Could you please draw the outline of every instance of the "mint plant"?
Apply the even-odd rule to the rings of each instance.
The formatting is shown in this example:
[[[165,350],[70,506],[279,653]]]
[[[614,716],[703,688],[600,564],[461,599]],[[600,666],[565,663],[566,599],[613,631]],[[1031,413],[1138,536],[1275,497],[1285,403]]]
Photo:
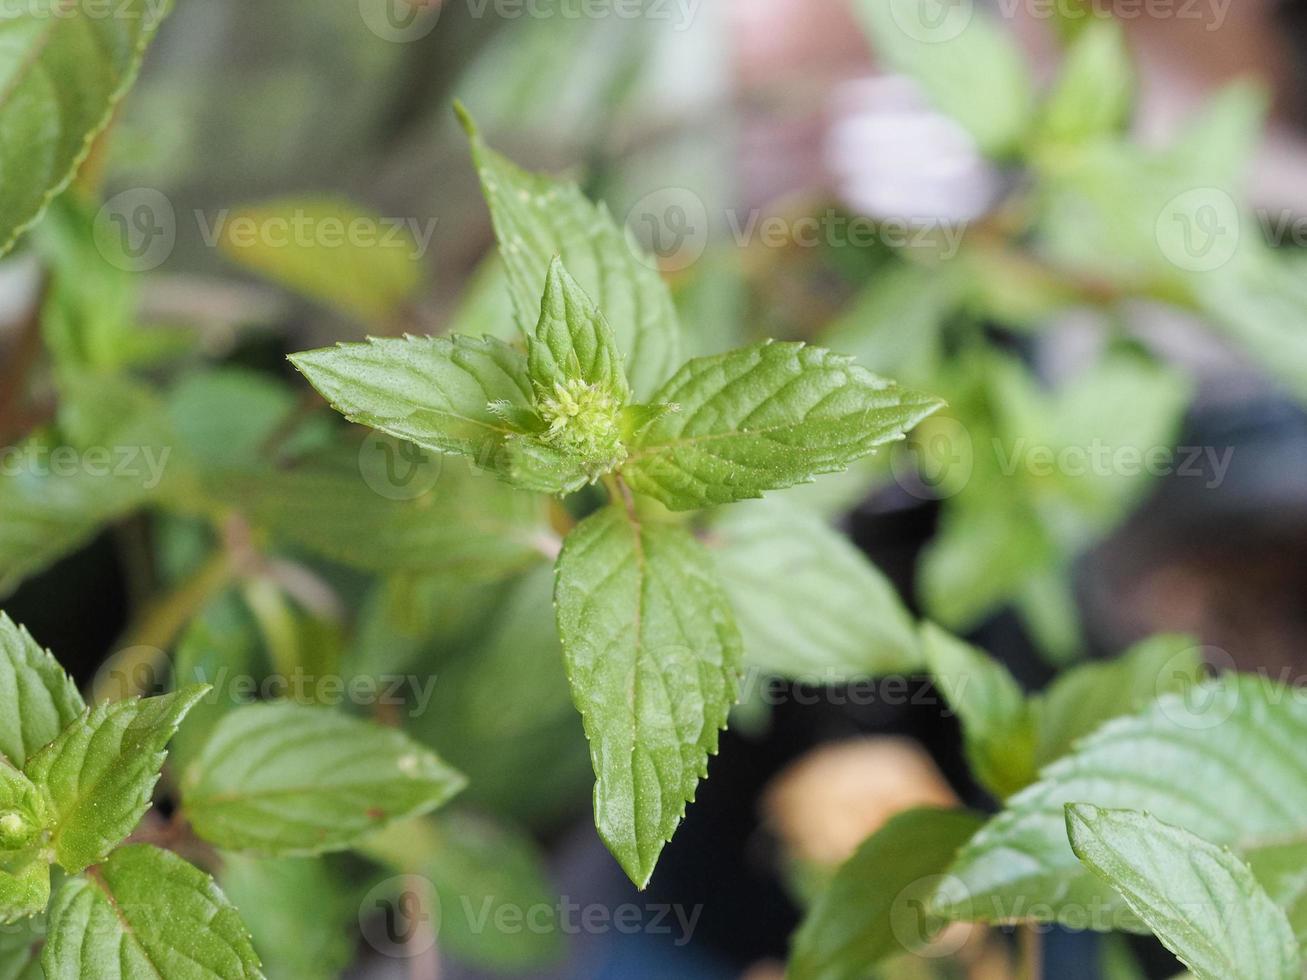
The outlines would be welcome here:
[[[206,685],[190,685],[163,696],[101,703],[90,709],[60,666],[27,632],[0,613],[0,910],[0,924],[46,917],[43,943],[35,937],[2,952],[5,974],[35,976],[90,978],[122,975],[263,977],[260,962],[238,912],[209,875],[169,850],[132,839],[151,804],[170,742],[185,718],[212,690]],[[463,777],[398,732],[332,712],[289,702],[258,705],[227,715],[183,774],[180,807],[172,819],[189,823],[198,838],[234,856],[244,853],[276,858],[349,849],[387,827],[434,810],[463,788]],[[64,871],[52,899],[52,870]]]
[[[1037,699],[1025,698],[1003,669],[980,651],[927,626],[932,671],[961,716],[975,776],[1005,803],[991,819],[963,811],[917,810],[901,814],[865,842],[818,898],[794,941],[790,974],[797,978],[857,977],[904,954],[931,956],[930,945],[949,922],[966,921],[1029,926],[1052,921],[1074,930],[1152,932],[1201,980],[1234,977],[1300,977],[1303,969],[1302,889],[1304,825],[1296,804],[1307,787],[1307,775],[1285,754],[1273,780],[1255,779],[1236,790],[1259,743],[1290,738],[1307,720],[1289,688],[1257,676],[1232,674],[1206,680],[1193,643],[1181,637],[1155,637],[1111,664],[1075,668]],[[907,908],[923,909],[924,918],[907,921]]]
[[[595,812],[598,831],[635,884],[645,886],[695,791],[739,693],[744,646],[709,554],[674,514],[755,498],[839,470],[903,434],[942,406],[938,400],[901,389],[832,352],[795,343],[767,342],[673,366],[680,335],[669,294],[647,259],[638,254],[603,208],[589,204],[575,187],[523,172],[484,144],[467,114],[461,114],[497,232],[524,349],[490,337],[380,339],[291,356],[296,367],[345,417],[440,453],[462,454],[478,468],[523,491],[564,495],[602,481],[610,500],[567,534],[557,561],[555,600],[569,683],[584,721],[596,777]],[[573,277],[569,266],[585,279],[595,298]]]
[[[1077,658],[1085,641],[1072,587],[1074,562],[1130,516],[1150,483],[1148,473],[1113,464],[1110,474],[1057,471],[1032,479],[1022,452],[1099,447],[1108,460],[1175,446],[1195,388],[1146,331],[1135,328],[1139,303],[1169,306],[1199,321],[1233,350],[1259,365],[1293,399],[1304,398],[1304,299],[1291,250],[1274,248],[1247,200],[1247,165],[1263,125],[1267,98],[1252,81],[1233,83],[1203,105],[1164,146],[1149,145],[1132,131],[1139,77],[1120,21],[1073,4],[1055,12],[1065,54],[1057,76],[1043,89],[1011,31],[992,12],[912,0],[864,0],[854,5],[882,68],[910,79],[933,110],[966,132],[999,190],[984,212],[957,224],[908,199],[901,207],[936,233],[895,251],[869,275],[848,309],[815,332],[816,341],[851,353],[870,368],[945,397],[950,411],[918,429],[911,445],[927,489],[943,499],[943,524],[918,569],[917,585],[931,618],[955,632],[972,630],[1005,608],[1014,608],[1048,659],[1060,664]],[[1094,346],[1056,378],[1038,377],[1031,364],[1070,312],[1096,325]],[[956,236],[956,248],[944,244],[939,224]]]

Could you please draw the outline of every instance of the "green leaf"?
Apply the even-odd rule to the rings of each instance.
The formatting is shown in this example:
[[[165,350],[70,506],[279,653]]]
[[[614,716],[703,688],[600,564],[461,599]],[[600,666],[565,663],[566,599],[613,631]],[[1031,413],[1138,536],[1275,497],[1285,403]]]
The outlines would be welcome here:
[[[1252,158],[1261,143],[1271,97],[1265,84],[1257,80],[1245,79],[1230,83],[1203,100],[1200,110],[1189,119],[1176,141],[1168,148],[1168,154],[1191,175],[1194,187],[1209,184],[1236,192],[1245,181]]]
[[[102,860],[133,831],[151,804],[152,793],[167,754],[165,747],[188,712],[209,690],[207,685],[195,685],[161,697],[104,703],[91,709],[27,762],[25,772],[40,789],[46,804],[55,816],[49,844],[60,866],[75,873]]]
[[[1016,150],[1033,117],[1035,85],[1020,49],[1002,26],[969,4],[958,4],[945,0],[859,0],[855,7],[872,36],[879,55],[894,71],[911,76],[940,109],[967,128],[985,153],[1001,158]]]
[[[611,323],[635,393],[643,397],[667,377],[678,363],[681,332],[669,292],[658,273],[653,260],[640,253],[639,247],[615,222],[605,206],[590,203],[576,186],[524,171],[486,145],[462,107],[456,107],[471,142],[472,152],[494,223],[501,254],[507,268],[517,320],[525,334],[537,324],[550,263],[557,256]]]
[[[219,243],[224,254],[241,265],[312,300],[343,311],[367,323],[382,323],[396,315],[422,282],[421,248],[414,238],[408,222],[402,224],[361,209],[345,201],[322,198],[277,200],[224,215]]]
[[[935,903],[949,917],[998,921],[1050,918],[1085,929],[1137,929],[1137,922],[1111,890],[1080,866],[1067,844],[1063,805],[1089,799],[1102,807],[1146,810],[1162,820],[1185,827],[1207,840],[1243,852],[1301,837],[1307,829],[1307,764],[1290,747],[1307,735],[1307,704],[1284,687],[1259,677],[1228,675],[1222,679],[1163,696],[1141,714],[1114,720],[1083,741],[1075,752],[1042,771],[1040,781],[1022,791],[963,849]],[[1247,762],[1257,758],[1255,771]]]
[[[253,465],[264,455],[264,447],[287,426],[291,426],[298,399],[296,389],[264,373],[242,368],[224,367],[198,370],[183,377],[169,393],[166,408],[168,420],[179,441],[198,464],[207,470]],[[327,417],[315,417],[309,423],[294,429],[290,437],[281,442],[280,451],[289,454],[302,446],[320,443],[330,430]]]
[[[70,724],[85,711],[85,705],[75,685],[50,652],[38,645],[25,628],[17,625],[0,611],[0,754],[16,767],[23,768],[30,757],[50,743]]]
[[[315,858],[266,860],[223,854],[220,886],[248,922],[255,950],[265,963],[268,974],[278,980],[318,980],[339,976],[351,964],[356,952],[350,929],[358,927],[358,904],[348,887],[324,860]]]
[[[1051,144],[1075,145],[1118,133],[1126,123],[1132,108],[1136,79],[1121,24],[1112,18],[1094,18],[1075,39],[1068,51],[1060,77],[1043,110],[1039,131],[1040,139]]]
[[[0,594],[88,542],[102,527],[171,490],[184,474],[157,402],[147,390],[121,379],[80,377],[63,386],[57,429],[46,429],[6,451],[0,471]]]
[[[135,366],[147,366],[189,349],[196,339],[194,332],[174,326],[160,329],[143,329],[138,322],[138,295],[128,255],[108,251],[116,246],[115,235],[95,235],[95,205],[72,190],[56,199],[34,231],[34,245],[50,274],[50,286],[41,311],[41,331],[55,362],[57,375],[62,379],[84,371],[118,371]]]
[[[373,340],[291,355],[290,360],[335,409],[353,421],[438,452],[466,454],[488,469],[497,467],[504,440],[517,432],[493,408],[506,406],[529,412],[534,403],[525,354],[494,338],[408,338]]]
[[[123,0],[109,17],[91,0],[36,0],[21,13],[4,18],[0,33],[6,56],[0,82],[0,166],[9,177],[0,188],[0,254],[8,251],[22,232],[35,223],[48,203],[67,186],[88,154],[94,138],[107,126],[117,103],[134,83],[144,52],[171,6],[170,0]]]
[[[188,684],[211,684],[214,690],[194,706],[173,741],[169,752],[176,770],[184,769],[202,748],[213,728],[222,717],[250,700],[250,695],[235,679],[265,677],[268,671],[256,622],[233,588],[214,599],[187,626],[179,639],[172,667],[172,684],[175,689]],[[124,689],[130,685],[132,677],[123,675]]]
[[[1307,940],[1307,839],[1300,838],[1261,845],[1244,852],[1241,856],[1246,859],[1257,879],[1278,907],[1285,912],[1301,947]]]
[[[44,911],[49,903],[51,892],[51,876],[49,859],[41,851],[39,847],[34,846],[23,850],[0,853],[0,926],[7,926]]]
[[[892,584],[856,547],[819,517],[782,501],[768,500],[727,508],[713,525],[709,541],[717,569],[740,626],[749,663],[765,671],[785,677],[825,684],[874,675],[911,672],[922,664],[914,623]]]
[[[614,334],[603,314],[568,272],[560,259],[555,258],[549,268],[537,326],[529,342],[528,364],[531,380],[541,389],[548,390],[557,384],[580,381],[606,391],[621,405],[629,398],[629,388]]]
[[[653,397],[652,402],[676,404],[680,410],[659,417],[639,433],[621,472],[632,489],[656,498],[673,510],[687,510],[757,497],[767,491],[807,482],[817,475],[842,470],[880,445],[902,438],[906,431],[943,406],[937,399],[905,390],[861,368],[845,357],[799,343],[765,342],[725,354],[691,360]]]
[[[417,873],[426,877],[436,889],[440,912],[439,938],[443,950],[454,958],[497,973],[518,973],[541,969],[557,959],[563,951],[562,935],[555,911],[560,901],[548,879],[543,857],[533,840],[508,826],[460,811],[392,827],[364,843],[362,850],[398,873]],[[549,910],[548,918],[540,916],[541,910]]]
[[[929,623],[922,628],[922,640],[931,675],[962,722],[966,755],[972,772],[983,785],[1001,799],[1031,783],[1036,775],[1035,756],[1039,718],[1016,681],[1001,664]]]
[[[1190,636],[1163,634],[1142,641],[1111,661],[1082,664],[1061,674],[1037,700],[1039,718],[1035,762],[1040,769],[1071,752],[1079,740],[1092,734],[1106,721],[1141,711],[1158,697],[1173,692],[1185,694],[1203,681],[1205,670],[1199,642]]]
[[[43,916],[31,916],[14,926],[0,930],[0,980],[45,980],[40,964],[40,956],[44,938],[46,924]]]
[[[932,888],[959,849],[981,824],[981,817],[964,811],[917,809],[897,815],[871,837],[840,868],[810,910],[792,941],[792,955],[787,975],[792,980],[863,980],[879,962],[893,956],[924,951],[947,923],[926,910]]]
[[[1129,906],[1200,980],[1301,980],[1304,963],[1286,917],[1255,879],[1250,868],[1227,850],[1143,813],[1126,810],[1107,810],[1085,804],[1069,804],[1066,809],[1067,829],[1073,851],[1088,868],[1115,888]]]
[[[557,547],[557,538],[548,523],[545,499],[520,492],[456,459],[444,459],[407,444],[375,439],[362,447],[362,456],[317,459],[289,469],[248,471],[229,475],[218,482],[223,498],[238,502],[254,523],[286,541],[343,564],[369,571],[454,574],[482,581],[503,579],[538,562]]]
[[[407,723],[410,731],[470,778],[462,800],[492,812],[510,815],[521,821],[552,826],[572,817],[594,781],[588,752],[564,670],[554,608],[554,568],[541,564],[502,590],[499,596],[478,603],[476,618],[463,624],[462,632],[444,635],[452,620],[442,616],[434,658],[423,661],[423,669],[439,675],[430,690],[429,702],[420,704]]]
[[[131,845],[115,851],[106,863],[87,876],[68,879],[60,889],[51,910],[49,933],[41,960],[48,980],[119,980],[126,977],[155,977],[168,980],[255,980],[264,976],[239,913],[210,877],[172,853],[146,845]]]
[[[597,780],[594,799],[596,825],[602,838],[637,887],[647,885],[664,843],[670,839],[697,787],[739,692],[742,653],[740,636],[708,556],[683,527],[638,523],[624,511],[612,505],[586,519],[567,537],[557,565],[556,600],[559,630],[573,696],[583,718]]]
[[[1275,254],[1258,251],[1256,260],[1246,268],[1225,270],[1226,274],[1193,277],[1193,291],[1200,308],[1214,329],[1239,348],[1301,403],[1307,402],[1307,291],[1301,271]]]
[[[1138,711],[1163,693],[1187,691],[1203,679],[1203,667],[1197,642],[1190,637],[1162,635],[1143,641],[1114,660],[1080,665],[1061,674],[1042,694],[1027,698],[1003,666],[980,651],[929,624],[922,630],[927,658],[933,677],[962,721],[969,764],[977,778],[999,798],[1007,798],[1034,781],[1039,770],[1072,751],[1076,742],[1111,719]]]
[[[348,848],[369,833],[391,822],[434,810],[463,788],[465,778],[399,731],[320,708],[282,702],[247,706],[226,715],[183,778],[183,806],[198,835],[221,848],[271,857],[307,856]]]

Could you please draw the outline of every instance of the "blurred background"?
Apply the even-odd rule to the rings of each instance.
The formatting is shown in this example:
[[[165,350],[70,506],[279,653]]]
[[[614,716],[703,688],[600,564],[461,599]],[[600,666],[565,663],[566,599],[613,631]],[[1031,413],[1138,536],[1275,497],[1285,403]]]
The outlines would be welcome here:
[[[194,327],[206,360],[292,382],[284,353],[376,333],[496,332],[511,318],[492,263],[493,233],[451,104],[463,100],[492,144],[526,168],[569,173],[627,223],[673,284],[691,353],[711,353],[764,336],[821,341],[904,383],[947,396],[951,409],[900,450],[801,492],[892,580],[913,609],[973,638],[1033,689],[1070,661],[1111,656],[1155,631],[1193,632],[1222,664],[1300,670],[1307,643],[1307,263],[1307,3],[1295,0],[1178,0],[944,3],[941,24],[960,10],[993,26],[1023,67],[984,64],[980,48],[962,53],[941,90],[904,63],[856,0],[356,0],[177,0],[100,161],[108,207],[138,229],[166,230],[132,255],[144,321]],[[596,839],[584,747],[565,703],[548,742],[503,720],[559,693],[506,657],[442,665],[429,741],[458,761],[485,759],[481,806],[520,822],[546,850],[553,885],[578,908],[564,959],[517,973],[560,978],[777,978],[806,893],[894,812],[923,802],[992,805],[966,773],[956,723],[924,677],[898,677],[904,686],[806,683],[757,680],[648,891],[635,893]],[[321,302],[323,290],[220,245],[230,215],[268,201],[339,199],[403,225],[414,241],[421,282],[386,316],[358,316]],[[24,582],[5,608],[90,677],[132,617],[120,528]],[[1155,471],[1118,463],[1059,482],[991,458],[1013,431],[1040,431],[1051,446],[1169,451]],[[1060,83],[1076,36],[1092,14],[1117,20],[1130,62],[1107,62],[1061,119],[1010,123]],[[389,957],[365,941],[353,977],[498,976],[494,955]],[[956,956],[916,960],[894,976],[1014,977],[1006,937],[971,936]],[[1105,977],[1117,947],[1054,931],[1044,945],[1044,976]],[[3,357],[18,359],[17,324],[35,286],[30,250],[0,268]],[[1240,240],[1225,259],[1159,232],[1173,202],[1196,192],[1195,234]],[[1145,974],[1167,976],[1168,959],[1147,943],[1131,944]],[[520,617],[505,650],[549,643]],[[360,582],[331,579],[349,601],[363,594]],[[41,420],[39,396],[14,430]],[[77,616],[55,599],[81,595]],[[610,917],[630,907],[630,929]]]

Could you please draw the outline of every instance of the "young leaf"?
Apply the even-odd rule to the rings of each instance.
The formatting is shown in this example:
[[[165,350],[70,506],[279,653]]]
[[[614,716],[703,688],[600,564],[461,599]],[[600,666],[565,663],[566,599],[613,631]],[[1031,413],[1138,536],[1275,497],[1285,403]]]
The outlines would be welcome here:
[[[41,852],[39,847],[31,847],[18,851],[0,852],[0,925],[7,926],[46,910],[51,894],[51,876],[49,860]]]
[[[223,854],[219,885],[247,921],[256,953],[261,957],[269,974],[277,980],[319,980],[342,975],[357,953],[349,927],[358,925],[358,900],[325,860],[312,858],[269,860]]]
[[[883,960],[903,954],[923,952],[947,922],[928,913],[930,889],[961,847],[983,822],[979,816],[965,811],[915,809],[896,816],[860,846],[856,853],[845,862],[809,911],[792,942],[792,956],[787,975],[792,980],[862,980]]]
[[[341,200],[312,198],[279,200],[237,211],[227,216],[221,228],[220,248],[233,261],[310,299],[344,311],[366,323],[385,323],[419,287],[422,278],[421,249],[408,229]]]
[[[3,85],[0,89],[0,169],[9,176],[0,186],[0,255],[9,250],[21,233],[34,224],[47,204],[66,187],[89,152],[93,140],[109,122],[116,104],[134,83],[144,52],[171,6],[170,0],[123,0],[108,18],[85,0],[37,0],[19,13],[8,15],[0,25],[0,34],[6,54]]]
[[[643,397],[669,375],[678,363],[681,332],[671,298],[651,259],[639,254],[639,247],[615,222],[604,206],[590,203],[576,186],[524,171],[485,145],[467,112],[457,107],[468,136],[509,278],[518,322],[525,334],[537,324],[550,263],[557,255],[612,325],[635,393]]]
[[[431,459],[427,450],[379,439],[363,446],[363,453],[375,453],[374,459],[362,462],[355,456],[314,460],[282,471],[257,470],[232,474],[213,481],[225,499],[238,501],[256,524],[278,537],[326,558],[367,571],[453,574],[481,580],[503,580],[541,560],[557,540],[548,523],[545,498],[518,491],[491,476],[473,471],[460,459]],[[427,472],[439,474],[430,489],[413,499],[393,499],[413,496]]]
[[[1124,125],[1131,110],[1136,80],[1121,24],[1113,18],[1094,18],[1079,34],[1069,49],[1060,78],[1045,107],[1040,125],[1040,137],[1050,143],[1072,145],[1114,135]]]
[[[1184,826],[1205,839],[1243,851],[1271,842],[1300,838],[1307,830],[1307,763],[1288,748],[1307,736],[1307,704],[1283,687],[1252,676],[1228,675],[1219,680],[1163,696],[1141,714],[1112,721],[1081,743],[1076,751],[1044,770],[1039,781],[1021,792],[962,850],[934,904],[952,918],[1006,921],[1045,917],[1093,929],[1138,928],[1113,891],[1082,868],[1066,842],[1064,804],[1089,799],[1104,807],[1148,810],[1162,820]],[[1251,757],[1259,760],[1255,779],[1246,762]],[[1086,910],[1101,911],[1086,922]],[[1267,745],[1287,748],[1266,751]]]
[[[107,862],[88,875],[69,879],[61,887],[51,908],[49,930],[41,960],[47,980],[117,980],[128,977],[155,977],[168,980],[258,980],[264,974],[239,913],[209,876],[172,853],[147,845],[132,845],[115,850]]]
[[[538,323],[529,341],[528,365],[531,381],[546,392],[558,384],[579,381],[607,392],[620,406],[626,402],[630,392],[621,358],[612,329],[603,314],[570,274],[559,259],[555,258],[549,267]]]
[[[967,760],[976,778],[999,798],[1005,798],[1032,782],[1035,777],[1035,747],[1038,735],[1038,715],[1015,680],[1002,665],[969,645],[930,624],[922,628],[922,643],[932,677],[962,721]]]
[[[559,957],[563,950],[561,924],[554,919],[540,920],[532,910],[552,909],[559,900],[548,879],[542,854],[530,838],[511,827],[465,813],[452,812],[429,819],[397,825],[362,844],[361,850],[397,873],[417,873],[429,879],[439,899],[440,919],[439,937],[444,950],[454,958],[497,973],[537,971]],[[533,916],[528,929],[515,928],[523,915]]]
[[[1066,824],[1072,848],[1083,864],[1111,885],[1168,948],[1191,969],[1197,980],[1301,980],[1304,965],[1293,933],[1284,914],[1256,881],[1250,868],[1227,850],[1143,813],[1126,810],[1107,810],[1085,804],[1069,804],[1066,808]]]
[[[40,647],[25,629],[0,612],[0,754],[20,770],[31,756],[54,740],[62,731],[85,711],[85,705],[75,685],[49,652]]]
[[[765,491],[789,487],[844,468],[881,445],[902,438],[906,431],[943,406],[937,399],[901,389],[854,364],[851,359],[799,343],[765,342],[728,353],[689,361],[651,400],[656,403],[677,404],[680,410],[660,416],[639,433],[621,472],[632,489],[656,498],[673,510],[687,510],[757,497]]]
[[[349,344],[291,355],[290,360],[335,409],[351,420],[435,451],[466,454],[487,468],[494,468],[504,439],[516,432],[491,406],[508,406],[530,412],[533,400],[525,354],[494,338],[455,338],[373,339],[366,343]]]
[[[821,518],[782,501],[763,500],[726,509],[712,527],[711,553],[743,634],[748,662],[772,674],[820,683],[912,671],[921,665],[921,653],[913,622],[894,587],[868,559]]]
[[[946,0],[859,0],[855,7],[872,36],[879,55],[894,71],[911,76],[942,111],[948,114],[969,130],[982,150],[992,156],[1004,157],[1016,148],[1031,122],[1035,87],[1021,50],[1001,25],[968,4],[956,4]]]
[[[738,694],[742,654],[740,637],[708,556],[684,528],[639,522],[615,505],[586,518],[567,538],[557,565],[556,603],[559,629],[574,700],[583,717],[597,780],[594,797],[596,827],[631,879],[640,887],[647,885],[663,845],[669,840],[694,794]]]
[[[72,723],[55,740],[28,761],[25,772],[38,787],[55,818],[49,843],[60,866],[74,873],[102,860],[133,831],[151,804],[152,793],[167,754],[165,747],[188,712],[209,690],[208,685],[196,685],[156,698],[102,703]]]
[[[285,702],[252,705],[229,713],[216,727],[211,739],[183,777],[183,805],[198,835],[222,849],[273,857],[306,856],[349,848],[367,834],[395,821],[434,810],[463,788],[464,778],[401,732],[326,709]]]
[[[34,915],[11,927],[0,930],[0,980],[45,980],[40,964],[40,954],[44,939],[46,922],[43,917]]]

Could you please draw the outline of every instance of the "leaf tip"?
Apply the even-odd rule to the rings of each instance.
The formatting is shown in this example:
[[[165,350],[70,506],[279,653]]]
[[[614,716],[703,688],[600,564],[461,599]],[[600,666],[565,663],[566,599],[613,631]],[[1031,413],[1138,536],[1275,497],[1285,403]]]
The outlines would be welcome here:
[[[461,100],[455,98],[452,105],[453,111],[468,139],[472,141],[480,141],[480,136],[477,125],[470,112]]]

